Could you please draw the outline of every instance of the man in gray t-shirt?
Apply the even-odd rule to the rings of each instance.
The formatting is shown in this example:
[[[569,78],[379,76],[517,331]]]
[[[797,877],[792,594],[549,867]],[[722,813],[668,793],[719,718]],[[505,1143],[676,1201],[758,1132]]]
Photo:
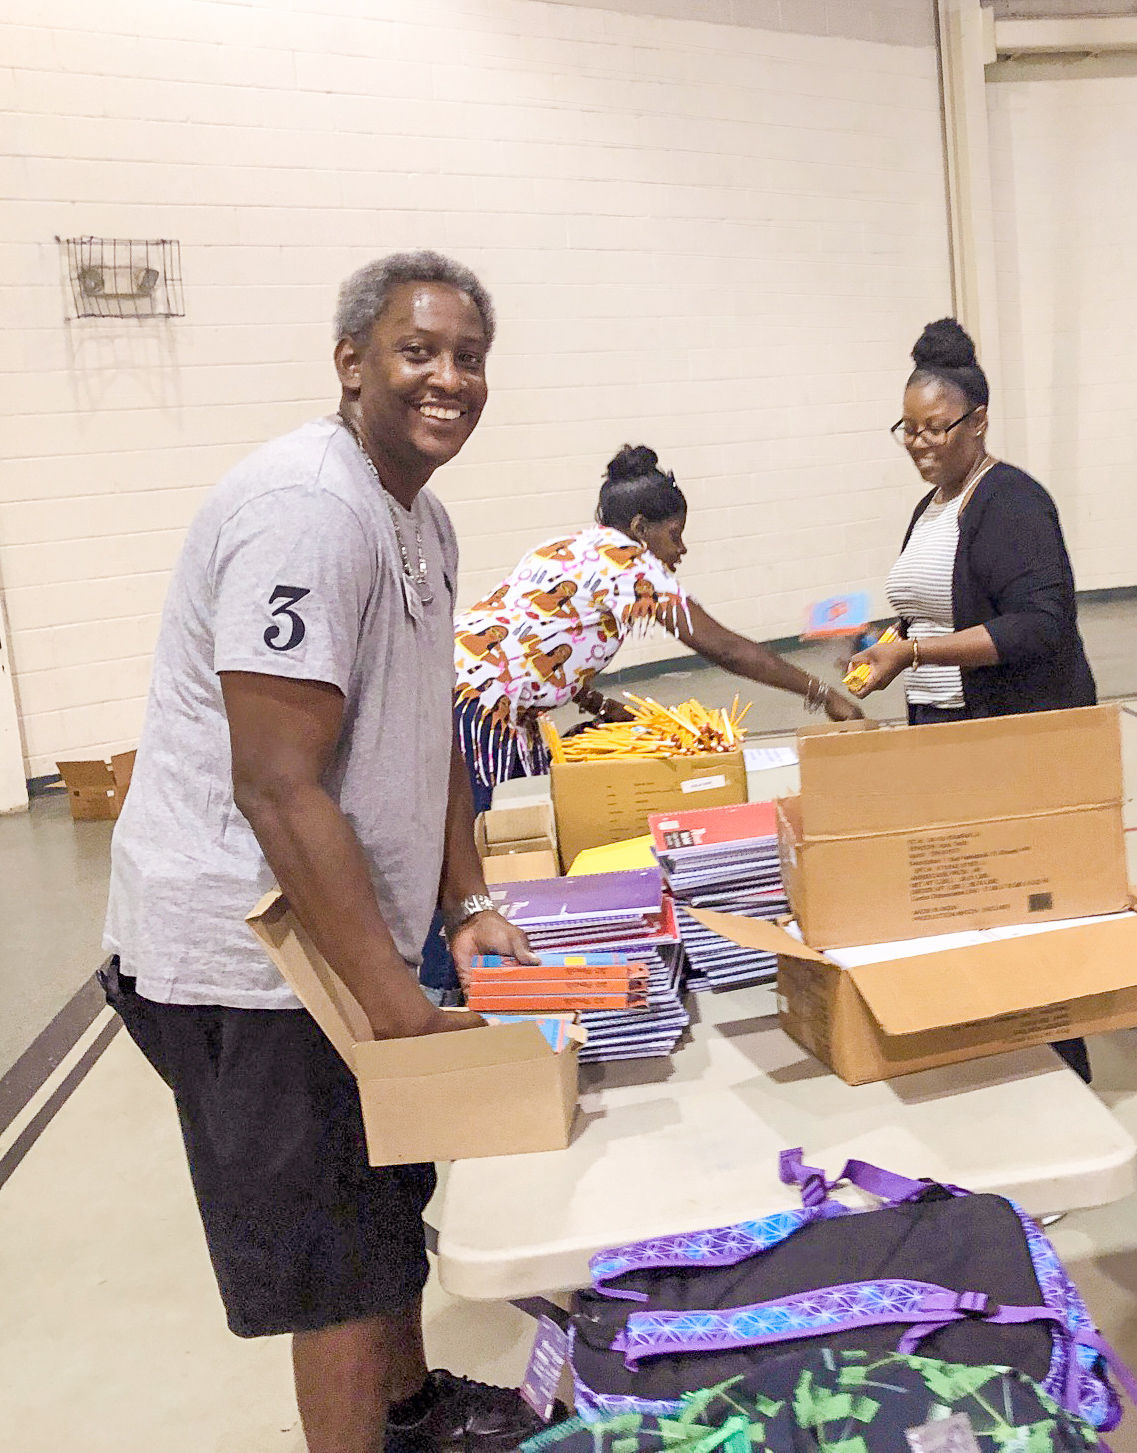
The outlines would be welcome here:
[[[388,1421],[411,1452],[512,1448],[535,1427],[518,1396],[425,1368],[420,1297],[427,1273],[422,1212],[435,1184],[432,1166],[369,1167],[354,1079],[252,937],[244,915],[276,880],[316,944],[361,1004],[378,1038],[476,1029],[478,1016],[441,1012],[420,991],[412,971],[440,898],[459,962],[480,951],[529,955],[523,936],[491,910],[473,840],[471,794],[451,723],[456,540],[445,509],[425,487],[434,469],[457,454],[482,414],[493,319],[489,296],[469,271],[433,253],[395,255],[360,270],[341,289],[335,358],[342,391],[339,415],[310,423],[260,449],[227,474],[191,525],[168,595],[132,786],[114,836],[106,933],[108,997],[174,1092],[208,1244],[231,1328],[244,1336],[292,1332],[298,1402],[311,1453],[377,1453]]]

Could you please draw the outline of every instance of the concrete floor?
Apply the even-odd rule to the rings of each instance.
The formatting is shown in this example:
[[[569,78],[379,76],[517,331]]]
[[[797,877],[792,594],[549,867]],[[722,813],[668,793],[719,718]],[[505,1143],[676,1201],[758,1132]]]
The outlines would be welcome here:
[[[108,881],[112,822],[72,822],[66,795],[61,792],[33,799],[28,813],[0,817],[0,922],[3,926],[3,945],[0,951],[0,984],[5,1012],[0,1017],[0,1076],[4,1073],[97,968]]]
[[[75,1449],[90,1453],[302,1453],[285,1338],[240,1343],[226,1332],[188,1184],[175,1116],[167,1093],[124,1035],[118,1035],[0,1189],[0,1284],[4,1289],[0,1336],[0,1404],[4,1446],[30,1453]],[[98,961],[110,824],[71,822],[64,797],[38,798],[27,816],[0,819],[0,986],[6,1011],[0,1018],[0,1075],[90,976]],[[1137,1365],[1137,1199],[1136,1195],[1107,1207],[1073,1213],[1052,1231],[1055,1241],[1111,1342]],[[433,1360],[474,1376],[516,1383],[523,1369],[534,1324],[512,1305],[458,1303],[432,1283],[427,1296],[428,1349]],[[1137,780],[1137,610],[1127,604],[1086,607],[1085,633],[1103,696],[1128,698],[1123,723],[1127,780]],[[1137,1031],[1093,1040],[1096,1090],[1137,1138]],[[710,705],[729,699],[743,683],[695,664],[630,686],[669,702],[694,694]],[[797,700],[758,688],[751,717],[754,732],[784,732],[802,720]],[[1137,1414],[1110,1441],[1116,1453],[1137,1453]],[[873,715],[896,718],[902,708],[896,690],[872,701]],[[817,646],[793,658],[822,672],[834,653]],[[29,1123],[27,1115],[0,1134],[0,1162]],[[99,1019],[70,1056],[76,1062],[105,1024]],[[1126,825],[1137,826],[1130,802]]]

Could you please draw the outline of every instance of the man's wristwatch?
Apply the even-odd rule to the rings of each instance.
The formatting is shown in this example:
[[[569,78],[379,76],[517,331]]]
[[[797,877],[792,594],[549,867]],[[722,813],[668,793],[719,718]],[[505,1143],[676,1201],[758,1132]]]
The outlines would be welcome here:
[[[485,894],[475,894],[466,897],[461,900],[452,914],[447,916],[446,929],[447,937],[451,937],[472,918],[482,913],[496,911],[496,906],[491,898]]]

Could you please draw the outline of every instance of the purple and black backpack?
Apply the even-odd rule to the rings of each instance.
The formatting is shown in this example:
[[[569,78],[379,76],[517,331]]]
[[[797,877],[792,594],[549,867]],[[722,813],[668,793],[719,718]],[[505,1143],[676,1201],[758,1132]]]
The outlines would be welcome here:
[[[1011,1201],[995,1194],[972,1194],[954,1186],[909,1179],[852,1159],[833,1183],[794,1150],[781,1154],[781,1180],[801,1187],[803,1208],[732,1226],[653,1239],[598,1253],[591,1261],[592,1288],[576,1294],[572,1320],[572,1358],[578,1414],[592,1420],[632,1410],[664,1416],[681,1410],[683,1396],[753,1371],[764,1359],[816,1347],[914,1353],[962,1364],[1010,1366],[1036,1381],[1060,1406],[1104,1431],[1116,1427],[1122,1413],[1107,1367],[1136,1402],[1136,1381],[1094,1325],[1084,1303],[1045,1233]],[[842,1180],[886,1201],[882,1208],[861,1211],[830,1198]]]

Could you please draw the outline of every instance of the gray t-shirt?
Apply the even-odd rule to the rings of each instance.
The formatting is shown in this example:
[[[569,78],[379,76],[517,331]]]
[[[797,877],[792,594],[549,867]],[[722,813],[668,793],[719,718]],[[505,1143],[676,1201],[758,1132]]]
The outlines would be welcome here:
[[[441,869],[452,735],[453,611],[458,552],[450,520],[437,498],[424,489],[409,512],[393,501],[412,566],[417,566],[415,524],[421,531],[432,601],[425,603],[405,574],[386,498],[345,427],[324,418],[264,446],[226,475],[190,526],[164,609],[146,717],[129,793],[113,837],[111,886],[104,940],[144,996],[159,1002],[290,1009],[298,1004],[243,919],[274,881],[257,840],[233,801],[229,736],[218,672],[243,671],[332,683],[345,695],[344,729],[324,782],[361,841],[383,916],[407,964],[417,964],[435,904]]]

